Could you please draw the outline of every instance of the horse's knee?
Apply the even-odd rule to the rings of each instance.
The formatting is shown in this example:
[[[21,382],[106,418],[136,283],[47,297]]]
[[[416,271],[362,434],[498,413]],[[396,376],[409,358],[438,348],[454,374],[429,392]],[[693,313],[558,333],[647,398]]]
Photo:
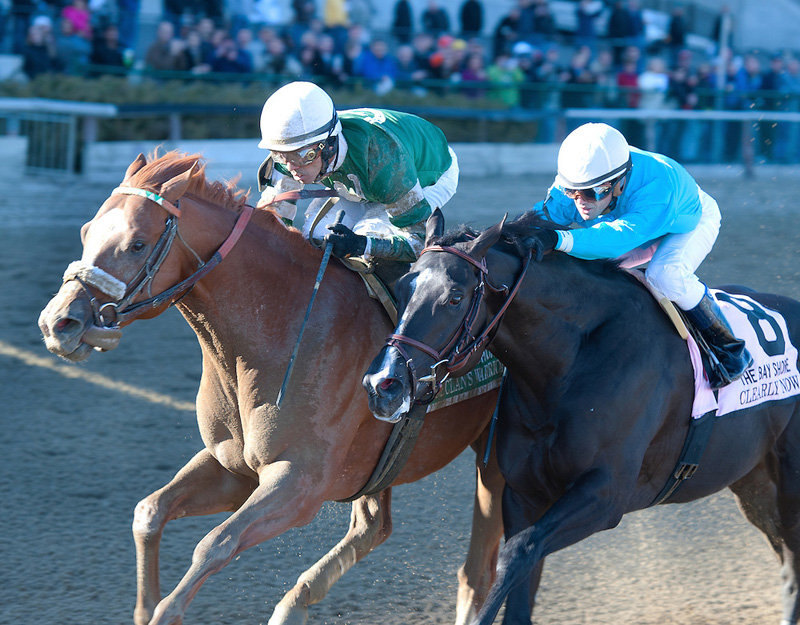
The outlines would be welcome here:
[[[139,502],[135,507],[132,526],[132,530],[135,538],[140,538],[146,540],[152,537],[160,535],[166,522],[166,512],[164,508],[160,503],[158,495],[153,493]]]
[[[235,556],[239,547],[239,542],[230,532],[223,528],[217,527],[210,531],[195,547],[192,558],[192,565],[204,567],[208,572],[213,573],[225,567]]]
[[[351,517],[350,532],[360,536],[371,536],[372,548],[376,547],[386,541],[393,531],[393,524],[387,495],[381,494],[377,496],[364,497],[353,502]]]

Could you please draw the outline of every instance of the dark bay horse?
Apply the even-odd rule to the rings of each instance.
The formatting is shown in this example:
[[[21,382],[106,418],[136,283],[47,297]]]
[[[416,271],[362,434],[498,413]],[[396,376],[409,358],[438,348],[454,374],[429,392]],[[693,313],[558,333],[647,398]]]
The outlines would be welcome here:
[[[202,353],[202,376],[196,402],[199,428],[205,446],[170,482],[138,503],[134,514],[138,591],[134,619],[136,625],[182,624],[185,611],[205,580],[244,550],[313,519],[324,501],[346,499],[359,492],[370,476],[393,426],[373,419],[360,388],[360,376],[392,325],[379,303],[368,296],[359,276],[332,261],[320,288],[280,410],[274,405],[323,254],[269,210],[252,211],[234,185],[207,181],[198,155],[169,153],[149,162],[141,155],[129,166],[123,182],[82,229],[83,257],[69,266],[60,289],[41,314],[39,324],[49,350],[73,362],[87,359],[94,349],[115,349],[125,326],[137,317],[153,317],[174,302],[197,335]],[[341,575],[391,534],[390,489],[354,500],[350,528],[344,539],[302,576],[274,610],[270,625],[305,623],[308,606],[321,600]],[[481,451],[498,392],[494,391],[429,415],[409,460],[394,483],[415,481],[446,465],[471,443]],[[493,459],[486,470],[479,464],[472,537],[466,562],[460,570],[456,623],[467,623],[483,602],[493,579],[502,529],[499,509],[502,480]],[[198,543],[187,573],[165,598],[160,595],[158,551],[165,524],[175,518],[226,511],[233,513]]]
[[[499,465],[507,482],[502,501],[506,540],[500,554],[497,579],[475,623],[490,625],[505,601],[504,624],[530,623],[533,597],[541,575],[544,557],[600,531],[617,526],[624,514],[653,505],[677,464],[688,430],[694,394],[693,374],[687,347],[656,302],[637,279],[608,262],[579,260],[559,252],[547,254],[538,262],[532,261],[493,338],[482,333],[509,301],[509,291],[524,271],[521,237],[529,236],[537,222],[529,214],[508,225],[498,224],[480,233],[463,230],[443,236],[443,219],[439,212],[429,218],[427,248],[398,285],[400,316],[395,333],[370,366],[363,380],[375,415],[390,413],[396,403],[429,396],[440,379],[487,344],[508,370],[501,400],[496,445]],[[767,402],[717,419],[696,472],[666,501],[677,503],[693,501],[729,486],[748,520],[763,532],[783,565],[783,625],[797,625],[800,614],[798,583],[800,548],[800,404],[796,395],[777,402]],[[792,344],[800,344],[800,303],[782,296],[746,292],[748,297],[785,317]]]

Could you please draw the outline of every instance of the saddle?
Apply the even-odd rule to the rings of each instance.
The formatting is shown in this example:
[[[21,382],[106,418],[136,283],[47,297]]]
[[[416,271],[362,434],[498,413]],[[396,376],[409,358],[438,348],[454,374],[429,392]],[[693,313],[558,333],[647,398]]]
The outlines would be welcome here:
[[[642,283],[645,287],[657,301],[673,325],[680,336],[685,340],[689,337],[689,331],[685,319],[673,302],[658,292],[646,281],[644,271],[640,269],[624,269]]]
[[[670,300],[654,290],[645,279],[643,269],[627,269],[627,271],[636,277],[648,290],[658,302],[682,339],[690,343],[690,350],[698,350],[701,366],[695,368],[695,378],[703,377],[703,371],[712,371],[719,367],[719,362],[717,356],[708,344],[702,334],[692,323],[689,317]]]

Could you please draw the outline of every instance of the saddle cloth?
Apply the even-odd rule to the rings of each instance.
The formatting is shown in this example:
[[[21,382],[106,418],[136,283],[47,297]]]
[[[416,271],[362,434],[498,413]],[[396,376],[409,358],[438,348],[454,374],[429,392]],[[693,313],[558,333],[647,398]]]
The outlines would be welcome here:
[[[798,351],[790,340],[786,322],[779,313],[766,307],[745,295],[728,293],[720,290],[710,289],[737,338],[743,339],[754,361],[741,378],[716,391],[711,388],[704,371],[700,351],[691,334],[686,338],[694,373],[695,393],[691,417],[698,418],[709,412],[715,411],[718,417],[756,406],[768,401],[775,401],[792,397],[800,394],[800,375],[798,371]]]

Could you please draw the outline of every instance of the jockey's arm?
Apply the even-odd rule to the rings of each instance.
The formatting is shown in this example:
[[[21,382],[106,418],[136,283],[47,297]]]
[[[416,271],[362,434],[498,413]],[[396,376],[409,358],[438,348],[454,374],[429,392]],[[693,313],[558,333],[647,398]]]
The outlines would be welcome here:
[[[578,213],[573,200],[569,198],[554,185],[548,192],[546,200],[535,205],[532,210],[544,218],[565,226],[572,226],[567,230],[557,230],[558,238],[556,249],[576,257],[588,260],[599,259],[616,259],[632,250],[672,232],[677,211],[670,193],[662,193],[658,199],[648,198],[648,202],[630,201],[627,209],[616,218],[602,217],[586,223]]]
[[[368,246],[365,255],[407,262],[414,262],[424,246],[426,221],[431,212],[431,207],[424,195],[418,181],[412,189],[393,202],[385,204],[394,235],[389,238],[368,236]]]
[[[588,227],[559,232],[559,241],[556,248],[576,257],[586,259],[614,259],[626,254],[632,250],[672,232],[675,221],[675,210],[667,196],[662,202],[635,206],[615,219],[595,222]]]
[[[576,212],[574,201],[570,199],[557,188],[554,184],[548,191],[544,200],[537,203],[533,206],[532,211],[540,217],[544,219],[563,226],[568,226],[575,221]]]
[[[378,166],[371,162],[369,187],[366,191],[368,200],[378,202],[384,206],[392,232],[391,236],[369,236],[365,255],[405,262],[414,262],[424,246],[426,220],[432,212],[432,208],[425,196],[417,174],[416,167],[407,152],[400,146],[395,147],[390,158],[384,158]]]

